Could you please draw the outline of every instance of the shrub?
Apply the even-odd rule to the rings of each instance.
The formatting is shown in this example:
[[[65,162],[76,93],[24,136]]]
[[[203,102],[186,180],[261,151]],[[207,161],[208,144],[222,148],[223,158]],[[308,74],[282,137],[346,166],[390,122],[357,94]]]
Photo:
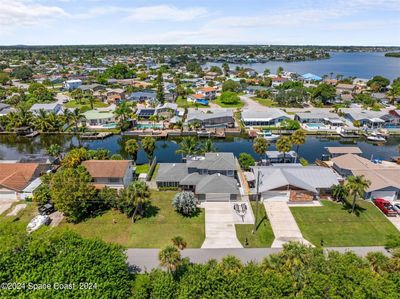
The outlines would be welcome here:
[[[197,206],[199,202],[192,192],[183,191],[175,195],[172,204],[176,211],[182,214],[183,215],[188,216],[192,215],[197,212]]]

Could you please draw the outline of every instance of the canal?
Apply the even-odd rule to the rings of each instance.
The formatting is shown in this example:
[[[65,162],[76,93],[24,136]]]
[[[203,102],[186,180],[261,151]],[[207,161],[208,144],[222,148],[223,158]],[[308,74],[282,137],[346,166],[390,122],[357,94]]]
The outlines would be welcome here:
[[[43,154],[51,144],[56,144],[60,145],[67,151],[72,148],[81,145],[91,149],[105,148],[114,153],[121,154],[124,158],[129,158],[123,148],[126,140],[131,137],[116,135],[107,138],[103,140],[90,140],[80,141],[76,136],[60,135],[42,135],[31,139],[13,135],[0,135],[0,160],[15,160],[27,154]],[[300,147],[300,156],[311,162],[321,158],[322,154],[326,153],[324,148],[328,146],[357,146],[361,148],[364,157],[370,159],[373,154],[373,157],[388,160],[392,157],[399,155],[399,151],[400,137],[390,138],[387,143],[378,146],[368,142],[360,140],[338,139],[329,139],[325,137],[315,136],[308,136],[305,144]],[[214,140],[214,145],[218,151],[225,152],[232,152],[237,156],[243,152],[249,153],[258,159],[252,148],[252,139],[236,138],[218,139]],[[182,157],[174,152],[179,148],[179,139],[166,139],[164,140],[158,140],[155,154],[160,162],[180,162]],[[141,150],[139,151],[137,164],[141,164],[147,161],[145,153]],[[275,150],[274,142],[268,149]]]

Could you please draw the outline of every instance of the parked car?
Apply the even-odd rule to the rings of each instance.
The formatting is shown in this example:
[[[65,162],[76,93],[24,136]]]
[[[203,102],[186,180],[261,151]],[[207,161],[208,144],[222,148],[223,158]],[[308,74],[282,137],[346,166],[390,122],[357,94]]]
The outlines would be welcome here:
[[[38,210],[41,216],[42,215],[48,215],[54,212],[55,210],[54,205],[52,203],[48,203],[44,205],[39,208]]]
[[[384,199],[379,198],[375,199],[375,204],[385,215],[389,217],[392,216],[397,216],[397,212],[391,203]]]
[[[50,224],[51,220],[49,216],[47,215],[38,215],[34,217],[27,226],[27,231],[28,233],[32,233],[34,231],[38,230],[41,226]]]
[[[394,203],[393,206],[397,213],[400,215],[400,203]]]

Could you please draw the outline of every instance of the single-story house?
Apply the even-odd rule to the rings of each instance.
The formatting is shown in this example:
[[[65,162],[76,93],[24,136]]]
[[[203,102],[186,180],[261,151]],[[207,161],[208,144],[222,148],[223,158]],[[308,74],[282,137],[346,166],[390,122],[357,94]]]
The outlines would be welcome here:
[[[252,167],[251,170],[253,172],[255,181],[258,176],[258,172],[260,172],[260,176],[259,191],[263,200],[275,200],[277,194],[285,200],[285,198],[289,199],[289,192],[293,192],[301,194],[307,194],[312,198],[313,198],[323,195],[329,194],[332,186],[339,184],[338,176],[329,168],[317,166],[308,166],[304,167],[299,164],[275,164],[271,166],[260,166]],[[257,186],[256,181],[252,185]]]
[[[78,79],[74,79],[76,80],[68,80],[64,82],[64,87],[65,89],[70,91],[74,90],[78,88],[82,85],[82,80]]]
[[[154,108],[138,108],[136,112],[136,114],[138,117],[139,118],[145,118],[147,119],[154,115],[156,115],[156,109]]]
[[[281,123],[282,121],[290,119],[290,117],[287,113],[280,109],[276,108],[270,108],[260,111],[261,110],[256,110],[244,109],[241,114],[241,118],[243,122],[246,127],[253,126],[275,126]]]
[[[354,84],[350,84],[340,83],[336,86],[336,91],[339,93],[353,93],[356,87]]]
[[[341,146],[339,147],[325,147],[325,149],[328,153],[330,158],[334,158],[342,155],[349,154],[361,155],[362,153],[361,149],[359,147],[345,146]]]
[[[95,109],[84,112],[83,114],[85,118],[82,122],[83,122],[90,126],[100,126],[106,124],[115,123],[116,119],[114,113],[111,111],[104,111],[96,109]]]
[[[141,102],[149,101],[151,102],[156,100],[157,94],[156,92],[152,90],[147,90],[149,91],[144,91],[134,92],[127,96],[127,99],[132,101]]]
[[[106,187],[113,188],[117,189],[127,187],[133,179],[133,175],[132,162],[129,160],[87,160],[82,163],[93,179],[93,183],[95,187],[100,189]]]
[[[157,174],[156,181],[158,188],[177,188],[194,192],[200,201],[227,201],[236,200],[240,194],[238,186],[238,182],[236,178],[237,170],[235,159],[232,153],[207,153],[203,156],[186,157],[186,163],[161,163]]]
[[[375,163],[358,155],[350,154],[345,154],[332,159],[332,168],[340,175],[344,177],[352,176],[363,176],[371,183],[367,190],[365,197],[366,199],[383,198],[391,201],[398,200],[400,195],[400,166],[395,163],[387,162],[379,163]]]
[[[322,81],[322,78],[314,74],[310,73],[305,73],[307,74],[304,74],[300,77],[305,81]]]
[[[303,124],[312,123],[318,123],[330,125],[335,126],[342,126],[344,123],[337,114],[330,112],[325,109],[315,109],[308,112],[300,112],[296,113],[294,119],[298,121]]]
[[[190,102],[197,103],[201,105],[208,106],[209,102],[210,101],[206,100],[203,94],[193,94],[188,96],[188,101]]]
[[[274,151],[270,150],[272,151],[266,151],[265,156],[265,162],[268,166],[269,164],[282,163],[296,163],[297,159],[298,156],[296,152],[292,150],[284,154],[284,153],[278,151]]]
[[[168,118],[172,117],[178,114],[178,105],[174,103],[172,103],[166,102],[166,103],[158,105],[156,108],[156,114],[160,116],[162,116]]]
[[[33,191],[41,184],[40,175],[48,170],[50,168],[46,165],[44,165],[37,163],[0,163],[0,201],[5,200],[19,200],[24,198],[27,196],[31,196]]]
[[[35,104],[31,105],[33,106],[28,110],[30,111],[34,114],[36,115],[40,113],[38,111],[43,110],[48,113],[63,114],[63,112],[62,105],[56,102],[53,103]]]
[[[361,108],[343,108],[342,111],[344,114],[346,119],[350,120],[352,122],[357,121],[359,122],[361,126],[365,126],[371,128],[379,128],[383,127],[387,124],[390,124],[390,119],[387,123],[383,117],[388,116],[388,113],[384,111],[379,111],[365,110]]]
[[[193,109],[189,109],[186,119],[186,124],[191,124],[196,122],[200,123],[202,127],[206,128],[229,127],[234,127],[235,123],[234,117],[233,115],[233,111],[229,109],[213,109],[206,112],[198,110]]]

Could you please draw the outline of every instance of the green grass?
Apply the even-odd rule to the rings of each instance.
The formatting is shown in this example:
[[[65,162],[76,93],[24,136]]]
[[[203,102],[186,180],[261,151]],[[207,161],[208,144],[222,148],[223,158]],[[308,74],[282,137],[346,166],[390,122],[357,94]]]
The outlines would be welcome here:
[[[199,215],[189,218],[181,215],[175,212],[171,204],[175,192],[167,192],[152,192],[151,200],[152,204],[151,215],[136,221],[136,223],[132,223],[131,219],[117,211],[109,211],[102,215],[78,224],[74,224],[63,222],[60,227],[72,229],[85,237],[95,237],[100,238],[107,242],[117,243],[127,247],[148,248],[161,248],[167,245],[171,244],[171,238],[178,235],[183,237],[186,241],[188,247],[197,248],[201,246],[205,237],[204,210],[200,210]],[[112,223],[115,218],[116,224]]]
[[[223,108],[242,108],[244,106],[244,102],[240,101],[238,103],[234,104],[228,104],[222,103],[219,97],[214,101],[217,105],[218,105]]]
[[[357,201],[359,214],[350,214],[347,208],[340,204],[329,201],[322,201],[323,207],[291,207],[291,210],[301,230],[304,237],[318,247],[321,243],[321,238],[324,242],[324,246],[372,246],[385,245],[387,234],[399,234],[399,232],[372,203],[364,201]]]
[[[271,99],[267,99],[255,97],[256,98],[251,98],[253,99],[259,103],[260,104],[267,107],[277,107],[277,103]]]
[[[259,202],[258,213],[258,221],[256,233],[252,235],[253,225],[251,224],[237,224],[235,225],[237,237],[244,247],[270,247],[274,239],[274,235],[269,221],[266,215],[265,209],[263,204]],[[254,213],[255,214],[256,209],[256,203],[251,201],[251,205]],[[246,243],[246,237],[247,239],[247,246]]]
[[[83,111],[85,112],[86,111],[91,110],[90,104],[88,101],[82,100],[81,103],[77,103],[76,100],[72,100],[67,103],[63,105],[67,108],[78,108]],[[108,107],[109,105],[105,103],[99,101],[95,101],[93,104],[93,107],[96,108],[101,108]]]
[[[183,99],[180,95],[176,100],[176,104],[181,108],[196,108],[209,107],[207,104],[207,106],[187,101],[187,99]]]
[[[150,166],[147,162],[146,164],[138,165],[136,165],[136,174],[146,173],[147,174],[149,172]]]
[[[37,206],[35,203],[22,201],[21,202],[17,202],[15,203],[7,210],[0,215],[0,227],[4,225],[8,227],[12,226],[25,233],[27,224],[31,221],[32,218],[38,214]],[[27,207],[19,212],[16,216],[6,216],[9,212],[13,210],[13,209],[16,204],[20,204],[23,203],[27,204]]]

